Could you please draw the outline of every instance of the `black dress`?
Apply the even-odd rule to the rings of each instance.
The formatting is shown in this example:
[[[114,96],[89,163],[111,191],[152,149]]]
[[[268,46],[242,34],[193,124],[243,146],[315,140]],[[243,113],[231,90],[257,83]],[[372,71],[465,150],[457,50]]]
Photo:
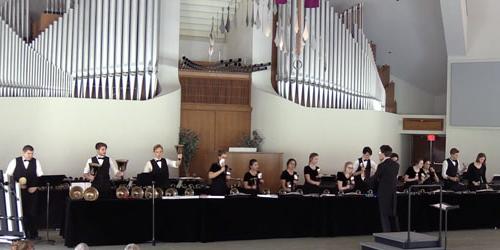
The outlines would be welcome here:
[[[260,173],[258,171],[256,175],[252,175],[249,170],[244,176],[243,182],[248,182],[249,187],[250,186],[252,186],[256,185],[257,187],[257,189],[244,189],[244,192],[250,194],[259,194],[260,192],[260,179],[258,178]]]
[[[226,183],[226,172],[222,172],[222,173],[213,179],[212,178],[212,182],[210,186],[209,194],[212,195],[225,195],[228,193],[228,189]],[[220,163],[213,163],[210,168],[209,172],[218,172],[222,167],[218,164]],[[228,167],[226,164],[226,169],[228,169]]]
[[[304,169],[304,178],[306,174],[309,174],[311,180],[314,181],[319,181],[318,174],[319,176],[319,167],[315,166],[317,167],[314,169],[313,169],[309,166],[305,166]],[[308,183],[306,179],[303,187],[304,194],[317,193],[321,192],[320,191],[320,189],[318,186]]]
[[[416,177],[418,177],[418,180],[416,181],[409,181],[404,184],[405,189],[407,189],[411,186],[413,185],[417,185],[419,184],[420,176],[421,175],[417,175],[417,173],[415,171],[413,165],[406,170],[405,175],[408,175],[409,178],[412,179]],[[417,191],[413,189],[412,189],[412,191]]]
[[[347,178],[344,172],[338,172],[337,177],[337,182],[342,182],[342,187],[345,187],[353,183],[351,182],[355,180],[352,178]],[[342,192],[347,193],[353,191],[352,189],[347,189]]]
[[[423,168],[420,171],[420,179],[423,179],[428,178],[421,184],[426,185],[428,185],[437,184],[436,179],[437,175],[435,171],[433,172],[429,170],[427,173]]]
[[[486,177],[486,166],[483,164],[479,169],[473,164],[475,163],[471,163],[468,167],[468,169],[466,175],[467,180],[468,178],[469,184],[469,189],[474,190],[486,188],[486,182],[487,184]],[[473,185],[472,181],[477,182],[478,182],[481,184],[478,186]]]
[[[286,187],[292,189],[290,190],[295,190],[295,181],[299,180],[298,179],[298,175],[297,172],[294,171],[292,175],[286,170],[284,170],[281,175],[280,178],[280,180],[285,180],[286,186]]]

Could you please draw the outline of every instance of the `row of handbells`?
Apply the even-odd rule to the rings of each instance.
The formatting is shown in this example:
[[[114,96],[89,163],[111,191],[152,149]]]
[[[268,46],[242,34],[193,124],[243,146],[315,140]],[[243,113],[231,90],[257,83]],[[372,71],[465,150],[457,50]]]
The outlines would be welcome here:
[[[154,188],[149,186],[145,187],[135,186],[129,189],[126,185],[120,185],[116,190],[115,194],[117,199],[143,199],[160,198],[164,196],[177,196],[179,191],[174,187],[167,188],[165,191],[161,188],[158,187]],[[94,201],[99,198],[99,191],[94,187],[89,187],[84,189],[80,186],[72,186],[69,191],[69,195],[71,200],[79,200]],[[195,194],[194,188],[191,185],[184,190],[184,196],[194,196]]]

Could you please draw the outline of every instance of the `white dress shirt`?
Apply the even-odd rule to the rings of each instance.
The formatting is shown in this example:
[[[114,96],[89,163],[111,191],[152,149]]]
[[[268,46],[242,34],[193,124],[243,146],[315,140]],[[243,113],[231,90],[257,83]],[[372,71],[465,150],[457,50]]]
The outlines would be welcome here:
[[[117,167],[117,163],[116,165],[114,161],[111,157],[107,157],[109,158],[110,168],[110,170],[113,170],[113,175],[110,174],[110,176],[116,176],[116,175],[119,171]],[[92,157],[88,159],[86,164],[85,165],[83,173],[85,174],[89,174],[90,172],[89,162],[90,163],[92,163]],[[104,159],[99,159],[100,156],[96,156],[99,164],[102,165],[104,161]]]
[[[448,167],[448,163],[447,159],[443,161],[442,168],[442,175],[443,179],[448,179],[448,177],[446,173]],[[461,175],[466,170],[464,165],[461,164],[459,160],[457,160],[458,166],[458,168],[457,175]],[[455,165],[455,163],[453,160],[453,165]]]
[[[370,176],[373,176],[375,173],[377,169],[377,165],[374,161],[370,159],[370,165],[371,167]],[[359,160],[360,159],[356,159],[354,162],[353,167],[354,172],[357,172],[359,165],[360,165]],[[368,162],[367,160],[363,160],[363,166],[367,167]]]
[[[143,173],[148,173],[152,172],[153,168],[151,161],[147,161],[145,165]],[[166,158],[165,159],[167,163],[167,167],[178,168],[176,161],[170,160]],[[157,166],[158,164],[159,168],[160,168],[164,167],[162,165],[162,162],[157,162]],[[155,161],[160,160],[162,159],[160,159],[154,158]]]
[[[13,176],[16,166],[17,157],[9,162],[6,172],[7,175],[9,176]],[[40,161],[37,158],[36,163],[36,173],[38,177],[39,177],[45,174],[43,173]],[[24,166],[27,170],[29,163],[28,161],[23,161],[25,160],[24,157],[22,158],[24,165]]]

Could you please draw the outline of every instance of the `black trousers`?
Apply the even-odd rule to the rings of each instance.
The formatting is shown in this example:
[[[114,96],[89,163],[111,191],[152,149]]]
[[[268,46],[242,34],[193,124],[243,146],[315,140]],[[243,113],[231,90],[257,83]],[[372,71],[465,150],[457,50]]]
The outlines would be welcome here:
[[[27,238],[33,238],[38,237],[38,230],[37,212],[38,194],[37,192],[33,193],[29,193],[27,189],[22,189],[21,194],[23,214],[23,225]]]
[[[397,199],[395,194],[392,198],[383,198],[383,200],[380,196],[378,200],[379,205],[380,217],[382,229],[383,232],[398,232],[400,231],[399,220],[396,209],[397,207]]]

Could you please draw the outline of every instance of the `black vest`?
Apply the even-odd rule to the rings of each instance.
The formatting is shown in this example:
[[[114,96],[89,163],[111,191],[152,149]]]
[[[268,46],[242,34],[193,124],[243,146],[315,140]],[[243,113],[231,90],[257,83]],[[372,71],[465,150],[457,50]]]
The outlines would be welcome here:
[[[165,158],[161,158],[161,169],[154,158],[150,162],[152,166],[152,171],[153,179],[158,186],[164,187],[168,187],[169,179],[169,172],[167,162]]]
[[[453,161],[449,158],[447,159],[446,159],[448,166],[446,173],[447,176],[456,177],[458,173],[458,161]],[[455,163],[456,165],[453,164]]]
[[[94,181],[92,182],[92,186],[97,188],[100,192],[105,192],[110,190],[105,190],[111,188],[109,171],[110,169],[110,162],[109,157],[105,156],[103,160],[103,162],[101,166],[97,171],[95,175]],[[95,156],[91,158],[93,164],[94,163],[99,164],[99,162],[96,156]]]
[[[27,180],[27,187],[34,187],[38,186],[38,179],[36,168],[37,170],[36,160],[37,159],[33,158],[29,161],[28,168],[25,168],[24,164],[23,159],[22,157],[18,157],[17,159],[16,157],[16,166],[13,175],[15,181],[18,182],[21,177],[25,177]]]
[[[367,163],[365,167],[365,178],[369,178],[371,173],[371,160],[369,160],[371,159],[367,160]],[[357,172],[361,170],[361,164],[363,164],[363,162],[362,158],[358,158],[359,165],[357,170],[355,171]]]

